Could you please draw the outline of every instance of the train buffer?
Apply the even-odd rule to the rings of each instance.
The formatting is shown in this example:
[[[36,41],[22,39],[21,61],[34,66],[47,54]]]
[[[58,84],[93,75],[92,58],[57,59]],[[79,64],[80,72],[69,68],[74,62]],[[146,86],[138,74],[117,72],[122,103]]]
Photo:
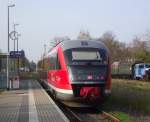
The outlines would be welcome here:
[[[69,121],[67,117],[64,114],[56,105],[53,101],[43,89],[40,85],[36,80],[21,80],[19,86],[20,84],[20,89],[14,90],[4,91],[0,91],[0,122],[67,122]]]

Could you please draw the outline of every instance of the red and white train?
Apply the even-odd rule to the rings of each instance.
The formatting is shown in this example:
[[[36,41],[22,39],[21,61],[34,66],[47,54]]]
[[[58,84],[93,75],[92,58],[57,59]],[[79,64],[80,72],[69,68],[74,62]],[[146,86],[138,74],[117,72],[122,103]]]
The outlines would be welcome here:
[[[55,46],[51,51],[49,51],[48,55],[45,57],[44,62],[46,61],[47,65],[47,69],[45,77],[43,77],[42,81],[46,84],[53,95],[56,98],[64,103],[68,105],[81,105],[81,106],[85,105],[89,105],[91,106],[96,105],[96,103],[100,104],[100,102],[104,100],[106,96],[109,96],[111,92],[111,69],[110,56],[107,48],[102,42],[94,40],[67,40],[69,41],[64,41]]]

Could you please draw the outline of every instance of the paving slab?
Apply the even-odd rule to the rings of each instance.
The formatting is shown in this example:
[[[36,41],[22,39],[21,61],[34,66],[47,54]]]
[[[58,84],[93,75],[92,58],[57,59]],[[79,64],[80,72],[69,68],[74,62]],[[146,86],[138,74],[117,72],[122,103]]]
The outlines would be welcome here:
[[[43,89],[40,85],[36,80],[21,80],[20,83],[20,88],[17,90],[13,90],[5,91],[1,92],[0,97],[0,122],[68,122],[69,120],[67,118],[63,113],[56,105],[50,97]]]

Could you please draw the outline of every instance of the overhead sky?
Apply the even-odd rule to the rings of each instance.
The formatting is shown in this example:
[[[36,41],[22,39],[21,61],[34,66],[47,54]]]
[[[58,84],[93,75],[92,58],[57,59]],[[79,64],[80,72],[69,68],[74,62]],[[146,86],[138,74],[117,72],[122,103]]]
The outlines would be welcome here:
[[[0,48],[3,52],[7,52],[7,6],[11,4],[15,4],[15,8],[10,8],[10,32],[13,28],[13,23],[18,23],[20,26],[16,26],[16,30],[21,33],[21,37],[19,39],[19,49],[25,50],[26,56],[30,59],[28,60],[33,60],[37,62],[41,57],[41,56],[44,51],[44,44],[47,44],[47,51],[50,46],[50,42],[55,36],[59,37],[68,36],[72,39],[75,39],[80,31],[81,30],[87,30],[90,32],[91,36],[96,38],[101,36],[104,32],[109,31],[113,31],[117,37],[118,40],[124,42],[129,42],[137,35],[143,35],[146,31],[150,29],[150,0],[0,0]],[[10,47],[13,51],[13,43],[10,39]]]

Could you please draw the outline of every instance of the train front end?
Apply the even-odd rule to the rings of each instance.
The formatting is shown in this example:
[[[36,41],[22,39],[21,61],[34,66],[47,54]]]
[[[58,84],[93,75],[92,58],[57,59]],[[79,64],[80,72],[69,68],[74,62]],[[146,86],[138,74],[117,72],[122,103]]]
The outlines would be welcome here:
[[[71,48],[66,49],[63,51],[66,65],[66,69],[68,70],[68,76],[69,82],[72,88],[73,94],[73,96],[69,97],[68,96],[68,100],[80,103],[89,104],[91,105],[91,103],[97,105],[94,103],[99,103],[105,100],[106,97],[110,95],[111,91],[111,71],[109,55],[107,48],[102,44],[94,41],[79,41],[80,45],[76,46],[75,45]]]

